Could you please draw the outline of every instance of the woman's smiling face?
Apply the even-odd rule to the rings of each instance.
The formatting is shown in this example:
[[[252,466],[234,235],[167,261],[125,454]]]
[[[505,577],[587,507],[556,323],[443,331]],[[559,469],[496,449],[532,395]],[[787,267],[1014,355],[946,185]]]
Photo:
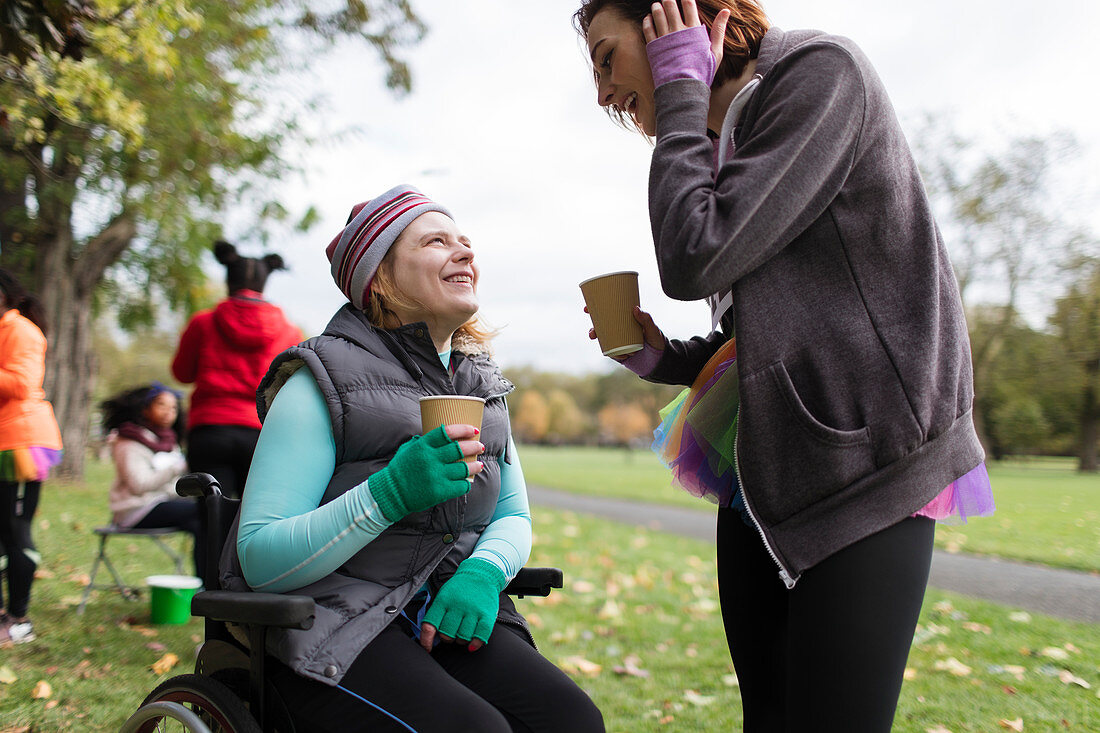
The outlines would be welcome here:
[[[598,103],[602,106],[615,108],[631,117],[640,130],[651,137],[655,134],[654,84],[640,24],[627,19],[611,6],[597,12],[588,28],[587,41],[598,89]]]
[[[428,212],[418,217],[404,229],[387,255],[392,261],[392,277],[402,294],[418,305],[411,309],[395,308],[403,324],[423,320],[428,323],[434,334],[437,326],[453,331],[477,313],[479,304],[476,292],[479,274],[470,240],[461,233],[453,220],[440,212]]]

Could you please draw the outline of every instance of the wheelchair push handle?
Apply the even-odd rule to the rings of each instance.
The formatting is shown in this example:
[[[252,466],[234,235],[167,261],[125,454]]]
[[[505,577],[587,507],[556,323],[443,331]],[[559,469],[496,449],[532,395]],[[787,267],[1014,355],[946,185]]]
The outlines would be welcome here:
[[[177,481],[175,486],[176,492],[179,496],[188,498],[201,497],[207,498],[222,495],[220,485],[214,477],[207,473],[196,472],[183,475]]]

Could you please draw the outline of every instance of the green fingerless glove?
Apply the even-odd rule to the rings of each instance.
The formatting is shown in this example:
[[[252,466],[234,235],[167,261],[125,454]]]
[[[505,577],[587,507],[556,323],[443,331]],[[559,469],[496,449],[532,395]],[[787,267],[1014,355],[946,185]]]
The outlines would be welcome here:
[[[462,461],[462,453],[457,442],[446,435],[445,428],[441,426],[421,436],[415,436],[402,444],[388,465],[368,478],[368,489],[387,520],[392,523],[411,513],[425,510],[445,501],[461,496],[469,491],[472,485],[466,479],[469,472],[468,464]]]
[[[507,584],[507,579],[502,571],[492,563],[476,558],[469,558],[460,563],[454,575],[442,586],[430,605],[422,622],[433,625],[442,635],[465,642],[477,639],[487,643],[494,626],[499,608],[499,596]]]

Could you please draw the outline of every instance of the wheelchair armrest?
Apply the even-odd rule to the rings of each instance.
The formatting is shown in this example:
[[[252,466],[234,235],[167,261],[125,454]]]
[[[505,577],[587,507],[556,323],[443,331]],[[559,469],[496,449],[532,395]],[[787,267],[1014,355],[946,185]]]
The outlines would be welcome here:
[[[548,596],[553,588],[563,588],[563,572],[560,568],[540,567],[523,567],[504,590],[507,594],[519,596]]]
[[[188,473],[177,479],[175,486],[176,494],[182,497],[208,497],[221,494],[220,484],[213,476],[207,473]]]
[[[224,622],[306,630],[312,627],[314,620],[314,600],[310,597],[257,592],[251,593],[217,590],[199,592],[193,597],[191,607],[192,615],[205,617]]]

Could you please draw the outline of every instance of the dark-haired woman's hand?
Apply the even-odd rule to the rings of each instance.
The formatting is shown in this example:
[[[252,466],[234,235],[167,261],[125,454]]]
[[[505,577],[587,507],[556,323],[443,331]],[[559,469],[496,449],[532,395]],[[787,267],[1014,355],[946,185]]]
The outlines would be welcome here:
[[[636,305],[632,312],[633,317],[643,327],[643,336],[645,343],[658,351],[663,351],[666,344],[666,338],[662,331],[655,323],[651,315]],[[617,361],[622,362],[629,358],[631,354],[608,357]],[[590,328],[588,332],[590,340],[595,340],[597,336],[594,328]],[[586,305],[583,312],[590,313]]]
[[[703,25],[695,0],[664,0],[652,3],[651,12],[642,21],[643,34],[647,43],[674,32]],[[717,15],[710,29],[711,51],[715,60],[715,69],[720,65],[723,57],[725,30],[731,14],[729,8],[723,8]],[[680,8],[681,3],[683,7],[682,14]]]

